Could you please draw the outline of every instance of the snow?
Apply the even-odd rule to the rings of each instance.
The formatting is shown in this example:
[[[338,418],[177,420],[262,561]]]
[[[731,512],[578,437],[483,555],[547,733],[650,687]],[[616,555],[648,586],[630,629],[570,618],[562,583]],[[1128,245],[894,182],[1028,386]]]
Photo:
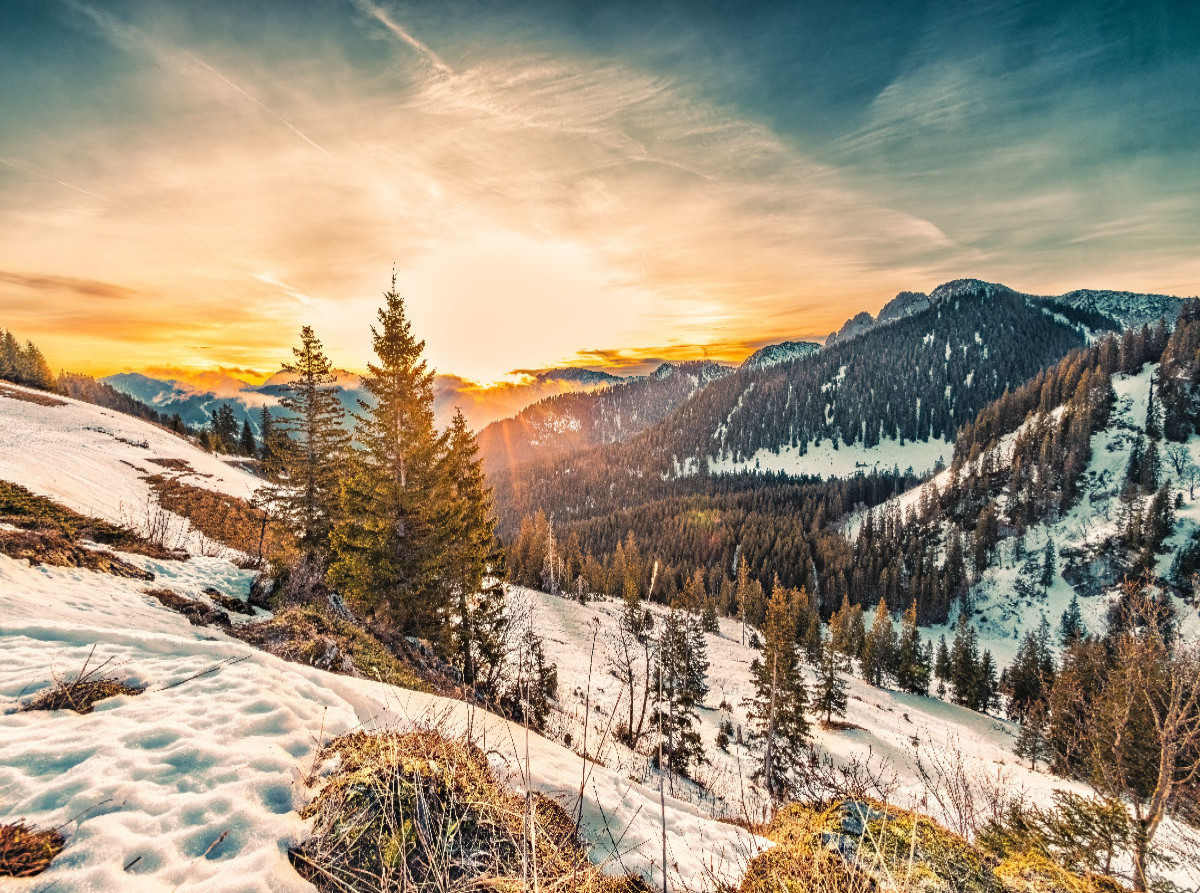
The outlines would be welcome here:
[[[736,461],[729,457],[710,458],[709,466],[712,473],[735,473],[747,471],[780,472],[791,475],[810,475],[824,478],[852,476],[858,472],[869,473],[874,470],[889,471],[898,467],[902,472],[910,468],[918,475],[928,473],[938,465],[948,463],[953,453],[953,445],[938,439],[900,443],[896,440],[884,439],[874,447],[866,447],[860,442],[850,445],[839,442],[835,449],[832,440],[826,439],[819,444],[811,443],[803,455],[797,447],[784,446],[777,451],[762,449],[746,460]]]
[[[137,530],[143,528],[158,510],[145,476],[164,473],[176,474],[153,460],[181,460],[191,467],[180,479],[191,485],[222,492],[248,500],[262,481],[200,449],[178,435],[132,417],[65,397],[58,398],[66,405],[46,406],[8,396],[0,389],[0,480],[12,481],[59,502],[76,511]],[[198,532],[190,532],[190,550],[210,553],[211,547]],[[187,522],[177,517],[175,523],[186,530]],[[6,384],[15,391],[38,392]]]
[[[307,826],[297,813],[312,793],[300,780],[311,773],[319,743],[354,729],[404,729],[435,722],[451,733],[471,731],[505,778],[520,787],[524,729],[460,702],[284,662],[211,628],[198,628],[142,592],[145,583],[82,570],[36,566],[0,556],[0,712],[7,712],[57,678],[78,671],[89,657],[122,679],[148,686],[144,695],[104,700],[86,717],[68,711],[9,713],[0,727],[0,822],[19,818],[40,826],[61,826],[68,844],[46,873],[30,881],[11,881],[14,890],[169,891],[313,890],[288,864],[287,848],[305,838]],[[114,521],[149,495],[139,471],[148,456],[180,458],[210,477],[196,480],[234,495],[249,495],[254,480],[152,426],[85,404],[48,408],[0,397],[0,476]],[[530,784],[572,810],[586,769],[582,831],[607,871],[634,870],[658,878],[661,843],[658,791],[612,768],[585,761],[562,744],[531,734]],[[698,891],[721,881],[736,885],[744,863],[766,843],[681,799],[669,796],[665,805],[671,879]],[[244,599],[253,576],[221,557],[169,562],[122,554],[180,592],[197,595],[208,585]]]

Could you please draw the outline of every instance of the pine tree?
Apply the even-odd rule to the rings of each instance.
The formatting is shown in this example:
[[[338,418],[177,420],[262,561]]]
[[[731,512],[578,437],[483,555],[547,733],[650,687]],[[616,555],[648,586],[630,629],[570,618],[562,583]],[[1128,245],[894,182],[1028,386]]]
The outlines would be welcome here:
[[[467,685],[475,685],[489,677],[502,660],[505,619],[502,552],[496,540],[491,490],[487,487],[476,441],[460,409],[455,414],[446,436],[441,475],[449,486],[439,525],[446,530],[446,549],[442,557],[443,575],[450,589],[451,605],[449,622],[445,624],[449,640],[448,651]]]
[[[542,731],[549,715],[551,702],[557,699],[558,681],[556,665],[546,659],[543,643],[530,624],[524,624],[516,642],[515,653],[508,656],[506,662],[511,668],[510,675],[498,701],[500,710],[516,722],[528,721],[530,728]]]
[[[708,666],[706,645],[700,617],[673,605],[665,617],[658,648],[657,690],[660,694],[658,724],[664,739],[662,751],[668,767],[674,772],[687,777],[691,764],[704,762],[704,747],[698,730],[699,718],[697,710],[708,690],[706,679]]]
[[[761,780],[770,795],[777,800],[785,798],[792,786],[791,775],[803,758],[804,744],[810,732],[805,713],[808,697],[800,668],[794,632],[795,625],[788,598],[780,587],[775,590],[768,605],[760,656],[756,657],[751,665],[755,694],[746,704],[754,735],[762,747],[762,762],[754,777]]]
[[[815,695],[815,707],[818,713],[824,713],[826,725],[831,724],[834,716],[844,716],[848,705],[848,682],[841,674],[850,672],[849,661],[841,651],[835,647],[832,636],[826,638],[820,649],[819,659],[815,664],[817,673]]]
[[[272,415],[267,407],[263,406],[260,411],[260,437],[261,441],[260,460],[260,470],[264,477],[275,478],[281,473],[283,461],[288,445],[285,433],[278,428]]]
[[[356,439],[362,446],[356,468],[344,485],[343,516],[334,531],[330,579],[354,604],[401,632],[437,639],[450,598],[441,574],[446,531],[438,527],[438,503],[445,498],[446,482],[441,478],[440,445],[433,423],[433,375],[422,356],[425,343],[414,338],[403,301],[393,281],[371,333],[376,358],[361,381],[375,403],[360,402],[362,412],[356,428]]]
[[[1055,548],[1052,540],[1048,537],[1043,552],[1043,561],[1041,571],[1040,583],[1041,587],[1044,591],[1049,589],[1053,584],[1056,573],[1056,563]]]
[[[942,682],[949,682],[951,677],[951,663],[950,654],[944,634],[939,639],[934,666],[934,672],[935,678]]]
[[[896,669],[897,683],[901,690],[913,694],[928,695],[930,668],[927,652],[922,646],[919,630],[917,625],[916,602],[914,601],[904,615],[899,641],[897,646]]]
[[[965,614],[960,614],[955,636],[950,651],[949,681],[955,703],[975,709],[979,699],[980,682],[979,677],[979,663],[976,632],[969,622]]]
[[[244,419],[239,440],[239,449],[242,455],[253,458],[257,455],[257,445],[248,418]]]
[[[1060,642],[1063,648],[1068,648],[1075,642],[1083,638],[1087,633],[1086,626],[1084,622],[1077,594],[1073,594],[1071,601],[1061,616],[1059,636]]]
[[[281,425],[291,436],[283,453],[278,483],[273,493],[278,513],[306,553],[322,556],[328,551],[330,534],[340,515],[340,486],[349,451],[349,436],[342,426],[343,412],[335,390],[335,378],[331,365],[311,327],[305,326],[300,331],[301,346],[293,349],[296,362],[284,365],[283,369],[292,376],[280,398],[280,405],[287,415]],[[228,418],[218,417],[220,426],[215,433],[225,441],[224,427],[233,424],[232,408],[224,404],[217,413],[228,413]]]
[[[976,673],[976,688],[974,694],[974,704],[970,705],[975,710],[982,713],[991,713],[999,707],[999,687],[995,663],[990,651],[985,650],[980,658]]]
[[[1051,753],[1048,737],[1048,724],[1047,709],[1043,701],[1038,701],[1026,715],[1020,727],[1014,750],[1017,756],[1030,761],[1030,769],[1035,770],[1038,762],[1044,762],[1049,760]]]
[[[885,599],[880,599],[875,612],[870,630],[866,633],[860,668],[864,679],[872,685],[881,686],[893,675],[896,655],[896,638],[890,613]]]

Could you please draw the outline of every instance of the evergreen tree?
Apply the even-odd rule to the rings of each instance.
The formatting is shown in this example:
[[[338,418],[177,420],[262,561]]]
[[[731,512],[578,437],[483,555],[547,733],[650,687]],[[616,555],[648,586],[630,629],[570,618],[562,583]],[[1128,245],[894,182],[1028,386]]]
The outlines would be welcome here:
[[[980,658],[976,673],[977,686],[974,693],[974,704],[968,705],[980,713],[991,713],[999,707],[999,687],[995,663],[990,651],[985,650]]]
[[[965,614],[960,614],[955,636],[950,651],[949,680],[953,697],[955,703],[975,709],[979,699],[980,684],[979,671],[979,662],[976,631],[969,622]]]
[[[284,458],[288,445],[285,433],[277,426],[268,408],[264,405],[260,411],[260,436],[261,440],[260,459],[260,470],[264,477],[271,478],[277,477],[281,472]]]
[[[927,695],[931,669],[927,652],[922,646],[916,615],[916,602],[914,601],[904,616],[899,641],[897,646],[896,669],[897,683],[901,690],[912,694]]]
[[[1051,753],[1048,737],[1048,725],[1047,708],[1043,701],[1038,701],[1026,715],[1020,727],[1014,750],[1017,756],[1030,761],[1030,769],[1035,770],[1038,762],[1044,762],[1049,760]]]
[[[334,531],[330,581],[361,609],[401,632],[437,638],[439,620],[446,615],[450,596],[441,575],[446,532],[438,526],[440,500],[445,498],[446,485],[441,476],[440,445],[433,423],[433,375],[422,356],[425,343],[414,338],[403,301],[393,281],[371,333],[376,358],[361,381],[375,403],[362,402],[355,438],[362,446],[355,471],[344,484],[343,515]]]
[[[528,722],[530,727],[539,731],[544,730],[552,701],[557,700],[558,679],[556,665],[546,659],[542,638],[535,633],[531,624],[522,624],[523,628],[516,642],[515,653],[508,656],[506,663],[512,668],[498,701],[500,710],[516,722]]]
[[[951,677],[951,662],[949,649],[944,635],[939,638],[934,666],[934,674],[936,679],[943,682],[949,682]]]
[[[496,540],[491,491],[487,486],[475,439],[460,409],[455,414],[446,436],[441,475],[449,486],[439,525],[446,530],[446,549],[442,557],[443,573],[451,597],[449,622],[445,624],[449,640],[448,651],[467,685],[475,685],[489,677],[502,660],[505,623],[502,553]]]
[[[782,588],[776,588],[769,602],[760,655],[750,664],[755,693],[747,702],[748,717],[756,738],[762,745],[762,762],[754,777],[761,780],[770,795],[777,800],[784,799],[792,788],[792,772],[800,765],[809,728],[805,714],[808,698],[799,663],[794,631],[795,625],[788,599]]]
[[[1040,583],[1041,587],[1044,591],[1049,589],[1053,584],[1056,573],[1056,558],[1053,540],[1048,537],[1043,552],[1043,561],[1041,571]]]
[[[665,618],[659,642],[658,656],[657,689],[660,696],[658,722],[664,740],[662,751],[668,767],[674,772],[687,776],[691,764],[704,762],[704,747],[698,730],[699,716],[697,710],[708,690],[706,679],[708,666],[706,645],[700,617],[672,605]]]
[[[239,440],[239,450],[242,455],[253,458],[257,455],[257,445],[248,418],[243,420],[243,423]]]
[[[1012,664],[1006,672],[1005,687],[1008,698],[1008,716],[1022,722],[1035,706],[1045,706],[1049,698],[1055,670],[1048,623],[1044,619],[1037,629],[1026,634]]]
[[[860,668],[864,679],[872,685],[881,686],[893,675],[896,655],[896,638],[890,613],[885,599],[881,599],[878,603],[870,630],[866,633]]]
[[[290,437],[282,456],[278,485],[273,492],[278,513],[306,553],[323,556],[328,552],[330,533],[340,516],[340,487],[349,449],[349,436],[342,426],[343,412],[335,391],[335,378],[329,361],[311,327],[305,326],[300,331],[301,346],[293,349],[295,361],[282,367],[291,377],[280,398],[280,405],[288,415],[282,424]],[[220,407],[216,433],[224,440],[224,427],[234,424],[231,408],[227,404]]]
[[[841,651],[835,647],[832,636],[826,638],[821,646],[819,659],[815,664],[817,673],[815,695],[815,706],[818,712],[824,714],[827,725],[831,724],[834,716],[844,716],[848,705],[848,682],[841,674],[850,672],[849,661]]]
[[[1060,643],[1063,648],[1068,648],[1075,642],[1083,638],[1087,633],[1086,626],[1084,622],[1077,594],[1073,594],[1071,601],[1061,616],[1059,635]]]

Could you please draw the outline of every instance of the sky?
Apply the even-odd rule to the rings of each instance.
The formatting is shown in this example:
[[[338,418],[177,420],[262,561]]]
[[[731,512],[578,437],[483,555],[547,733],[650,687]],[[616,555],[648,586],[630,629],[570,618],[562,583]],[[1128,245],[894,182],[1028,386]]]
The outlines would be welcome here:
[[[739,360],[764,342],[826,335],[859,310],[875,311],[895,294],[969,275],[1045,295],[1087,286],[1196,296],[1200,287],[1200,4],[1152,2],[683,2],[483,0],[207,0],[4,0],[0,23],[0,325],[38,343],[55,367],[101,375],[126,370],[263,380],[289,356],[300,326],[311,323],[338,367],[361,370],[370,355],[370,323],[393,274],[434,367],[472,382],[513,381],[513,370],[571,365],[639,372],[664,359]]]

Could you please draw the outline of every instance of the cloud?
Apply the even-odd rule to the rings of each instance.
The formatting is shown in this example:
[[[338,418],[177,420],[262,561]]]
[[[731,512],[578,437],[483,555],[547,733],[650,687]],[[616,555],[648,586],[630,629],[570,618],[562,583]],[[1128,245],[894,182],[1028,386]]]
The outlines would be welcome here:
[[[468,23],[433,7],[398,12],[363,0],[335,7],[351,19],[296,29],[286,40],[259,40],[236,16],[212,28],[175,10],[137,6],[129,19],[76,3],[77,18],[112,58],[111,116],[81,122],[45,97],[45,126],[21,134],[21,153],[70,188],[52,188],[40,177],[0,178],[0,269],[46,271],[63,280],[122,283],[132,293],[116,303],[65,288],[30,303],[27,286],[0,279],[0,311],[43,345],[56,365],[102,371],[129,365],[217,365],[271,369],[288,356],[300,325],[312,324],[338,366],[361,370],[371,353],[369,328],[393,267],[433,366],[468,380],[495,381],[514,368],[546,368],[563,363],[643,370],[659,360],[710,357],[734,363],[760,343],[828,333],[860,308],[875,311],[900,289],[926,289],[958,274],[1013,281],[1045,293],[1087,283],[1153,289],[1196,279],[1190,243],[1196,212],[1194,190],[1161,195],[1166,169],[1150,165],[1064,168],[1064,150],[1112,139],[1110,114],[1022,133],[1012,109],[1041,102],[1026,75],[1014,75],[1016,94],[993,76],[1006,53],[969,42],[959,51],[936,30],[904,61],[842,139],[799,138],[727,102],[699,76],[644,56],[593,52],[585,40],[555,40],[545,31]],[[1044,95],[1048,114],[1066,100],[1065,89]],[[958,57],[976,53],[978,71]]]
[[[67,292],[87,297],[96,297],[110,299],[122,299],[131,297],[136,294],[132,289],[106,282],[47,274],[25,274],[0,270],[0,282],[18,287],[36,291],[59,292]]]

